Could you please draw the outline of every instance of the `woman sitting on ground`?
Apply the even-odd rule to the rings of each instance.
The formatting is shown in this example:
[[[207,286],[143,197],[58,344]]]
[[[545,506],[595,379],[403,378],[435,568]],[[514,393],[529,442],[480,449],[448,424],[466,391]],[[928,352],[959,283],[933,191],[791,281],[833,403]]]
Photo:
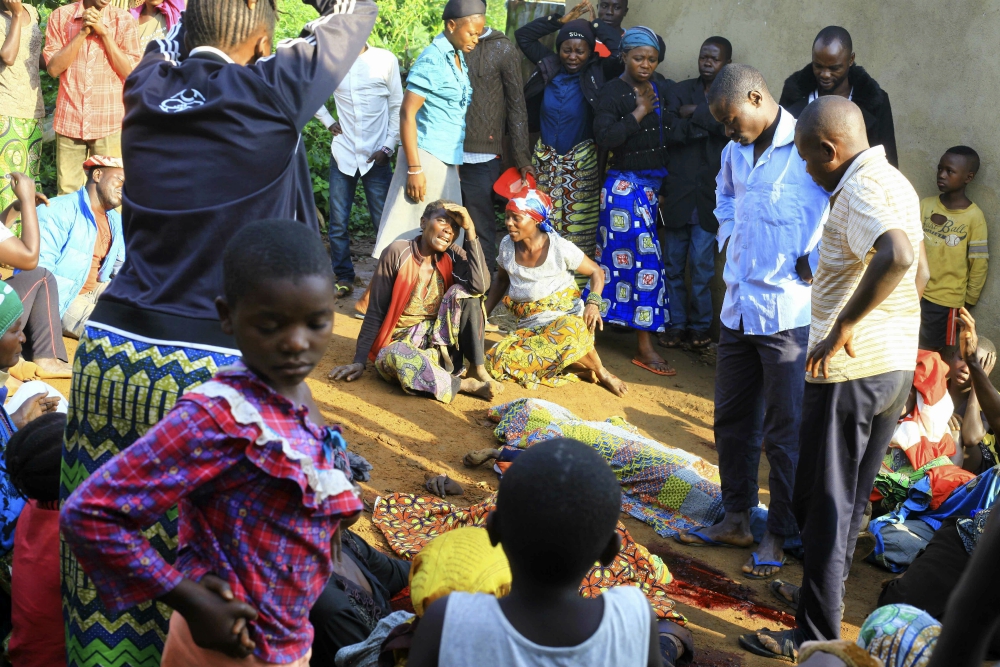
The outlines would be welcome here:
[[[62,328],[59,310],[59,294],[55,276],[48,270],[38,266],[40,247],[40,235],[36,205],[48,203],[48,198],[36,191],[34,180],[22,173],[14,172],[9,175],[15,199],[0,215],[0,263],[13,268],[19,272],[6,281],[17,293],[23,304],[25,315],[23,330],[26,340],[23,357],[35,366],[20,364],[14,373],[18,379],[26,380],[36,376],[45,379],[71,377],[72,371],[62,336]],[[20,239],[9,228],[19,219],[21,223]]]
[[[486,354],[486,367],[491,376],[499,380],[515,380],[524,387],[559,386],[580,378],[599,383],[616,395],[621,396],[627,392],[626,384],[605,369],[594,347],[594,330],[603,326],[599,305],[605,278],[604,272],[576,246],[555,233],[550,223],[551,201],[545,193],[531,189],[509,200],[506,211],[507,236],[501,241],[496,279],[486,301],[486,312],[491,312],[502,299],[505,305],[517,318],[517,330],[507,336]],[[574,272],[589,277],[592,295],[585,307],[574,278]]]
[[[414,239],[394,241],[383,253],[370,284],[370,301],[358,339],[354,363],[332,369],[329,379],[354,381],[363,375],[366,361],[373,361],[378,372],[387,381],[397,380],[407,393],[425,392],[448,404],[460,391],[490,400],[499,386],[492,381],[484,366],[483,350],[485,319],[481,297],[490,285],[489,271],[472,221],[466,209],[450,201],[438,200],[427,205],[420,223],[421,235]],[[454,374],[464,357],[469,363],[467,376],[463,379]],[[461,229],[465,232],[464,247],[452,246]]]

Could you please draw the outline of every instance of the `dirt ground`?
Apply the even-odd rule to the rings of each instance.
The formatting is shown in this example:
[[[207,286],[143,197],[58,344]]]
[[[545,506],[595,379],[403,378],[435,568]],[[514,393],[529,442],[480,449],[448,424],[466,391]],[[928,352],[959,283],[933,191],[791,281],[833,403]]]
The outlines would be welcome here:
[[[487,414],[487,402],[461,394],[450,406],[425,398],[405,395],[398,385],[386,384],[370,366],[360,381],[334,384],[325,379],[331,367],[352,362],[361,321],[352,318],[354,298],[339,301],[333,337],[325,357],[308,382],[328,422],[341,424],[350,446],[374,466],[369,483],[361,484],[369,508],[378,496],[395,492],[422,493],[425,477],[446,473],[463,485],[466,494],[448,499],[461,507],[479,502],[497,490],[498,478],[489,466],[469,470],[460,461],[466,452],[496,444]],[[606,331],[598,336],[597,348],[606,366],[629,385],[629,396],[620,399],[596,385],[577,383],[564,388],[529,391],[509,382],[495,404],[529,396],[556,402],[586,420],[604,420],[614,415],[624,417],[646,435],[717,463],[712,431],[714,369],[711,360],[683,350],[661,350],[678,372],[675,377],[657,377],[630,364],[635,339],[630,335]],[[765,627],[786,627],[795,620],[769,593],[766,581],[753,581],[741,576],[740,566],[749,558],[749,549],[687,548],[658,536],[650,527],[623,514],[622,520],[637,541],[665,559],[676,580],[671,589],[696,638],[696,664],[702,667],[769,666],[777,663],[741,651],[736,640],[741,633]],[[847,584],[846,612],[841,634],[853,640],[863,619],[874,609],[881,582],[891,575],[865,563],[855,563]],[[375,546],[389,553],[389,546],[366,512],[354,529]],[[801,565],[792,560],[778,577],[797,584],[801,578]],[[371,258],[355,257],[359,274],[366,282],[373,268]],[[759,476],[762,502],[768,503],[766,462],[762,460]],[[69,380],[51,382],[68,397]],[[499,340],[500,334],[488,334],[488,344]],[[67,340],[71,359],[76,342]]]

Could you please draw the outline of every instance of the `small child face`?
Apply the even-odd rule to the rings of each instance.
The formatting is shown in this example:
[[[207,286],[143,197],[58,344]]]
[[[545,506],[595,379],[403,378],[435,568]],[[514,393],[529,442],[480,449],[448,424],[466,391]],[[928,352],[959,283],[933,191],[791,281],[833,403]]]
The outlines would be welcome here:
[[[231,309],[227,304],[219,305],[223,331],[234,336],[246,364],[273,387],[291,387],[302,383],[320,361],[327,347],[332,331],[335,296],[332,280],[325,276],[317,275],[292,279],[262,280]]]
[[[945,193],[959,191],[974,178],[974,173],[969,170],[966,156],[947,153],[941,157],[937,169],[937,186],[940,191]]]

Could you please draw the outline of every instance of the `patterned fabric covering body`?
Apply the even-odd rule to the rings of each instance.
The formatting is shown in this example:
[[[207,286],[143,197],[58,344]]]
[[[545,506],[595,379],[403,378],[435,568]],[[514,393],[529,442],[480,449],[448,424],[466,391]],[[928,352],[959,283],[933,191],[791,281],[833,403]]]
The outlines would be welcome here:
[[[911,488],[906,499],[895,511],[872,520],[868,529],[876,537],[876,549],[866,560],[880,565],[893,572],[900,572],[908,566],[909,562],[901,563],[895,562],[886,557],[886,548],[882,533],[883,529],[890,524],[899,525],[908,520],[921,520],[933,530],[937,530],[945,519],[953,516],[972,517],[979,511],[992,507],[1000,496],[1000,467],[996,466],[955,489],[935,510],[930,507],[932,496],[930,481],[926,476]],[[919,548],[909,550],[915,554]]]
[[[569,288],[535,302],[518,303],[505,296],[503,303],[518,320],[518,329],[509,334],[486,353],[486,367],[491,376],[500,381],[512,380],[529,389],[535,389],[540,385],[555,387],[578,381],[578,376],[566,372],[567,368],[588,354],[594,347],[594,334],[589,331],[583,318],[574,314],[578,309],[580,293],[576,288]],[[562,312],[567,314],[533,327],[530,320],[543,311]]]
[[[461,313],[459,301],[464,298],[480,298],[470,295],[461,285],[454,285],[444,294],[437,309],[437,318],[422,321],[406,329],[398,330],[393,336],[393,342],[379,351],[375,361],[376,370],[387,382],[398,381],[406,393],[427,392],[441,402],[450,403],[458,392],[460,381],[441,367],[439,347],[457,348]]]
[[[238,361],[238,357],[204,350],[144,343],[88,325],[76,351],[60,483],[60,497],[63,502],[81,482],[112,457],[138,440],[173,407],[180,393],[209,380],[218,369]],[[158,667],[172,610],[158,602],[147,602],[120,614],[110,614],[100,602],[93,584],[83,571],[65,543],[61,541],[63,612],[67,630],[68,667]],[[156,550],[173,564],[177,549],[177,512],[176,507],[144,533]]]
[[[860,629],[857,644],[867,650],[869,654],[882,660],[886,667],[921,667],[929,662],[942,628],[941,624],[927,613],[913,606],[902,604],[893,604],[880,607],[870,614]]]
[[[698,457],[682,450],[668,447],[654,440],[641,435],[635,427],[619,417],[613,417],[603,422],[582,420],[568,410],[548,401],[533,399],[519,399],[512,402],[489,408],[489,417],[498,423],[495,432],[497,438],[511,447],[524,448],[542,441],[562,437],[575,438],[593,447],[604,456],[622,484],[622,510],[637,519],[649,524],[664,538],[675,535],[680,531],[713,524],[723,515],[719,473],[717,467]]]
[[[14,487],[5,469],[0,472],[0,520],[2,524],[0,528],[0,590],[9,595],[11,591],[11,582],[13,558],[13,549],[15,542],[15,531],[18,519],[26,504],[26,500]],[[0,461],[5,460],[6,444],[17,430],[5,408],[0,407]]]
[[[16,198],[12,189],[12,182],[4,176],[12,172],[22,172],[37,182],[40,176],[40,164],[42,144],[42,125],[39,119],[0,116],[0,184],[0,210],[6,209]],[[11,230],[20,237],[20,222]]]
[[[597,229],[600,212],[600,181],[596,145],[591,139],[581,143],[564,155],[559,155],[555,149],[544,145],[539,141],[535,149],[532,162],[537,172],[537,188],[547,193],[552,201],[552,210],[548,221],[559,235],[576,245],[589,257],[594,257]],[[583,289],[589,279],[577,274],[576,278],[579,288]]]
[[[608,176],[601,194],[597,246],[594,257],[604,272],[606,281],[602,296],[601,315],[609,323],[647,331],[663,332],[670,320],[663,264],[656,226],[658,201],[657,196],[662,178],[655,177],[653,172],[623,172],[611,171]]]
[[[450,530],[465,526],[485,527],[487,514],[495,508],[496,495],[464,510],[437,498],[398,493],[394,493],[377,501],[371,521],[382,531],[394,552],[406,558],[412,558],[434,538]],[[632,585],[639,587],[649,600],[658,618],[671,620],[683,624],[687,620],[674,610],[675,602],[667,596],[666,587],[672,582],[672,576],[663,561],[634,540],[621,522],[616,527],[622,539],[621,551],[609,567],[595,566],[581,582],[580,592],[583,597],[594,597],[615,586]]]

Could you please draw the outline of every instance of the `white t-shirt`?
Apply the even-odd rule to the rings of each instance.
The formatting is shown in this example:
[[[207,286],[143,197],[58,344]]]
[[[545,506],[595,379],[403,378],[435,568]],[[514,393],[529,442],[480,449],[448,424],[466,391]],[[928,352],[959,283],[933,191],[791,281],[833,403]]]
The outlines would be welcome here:
[[[521,303],[536,301],[575,285],[574,273],[584,260],[585,254],[576,245],[551,232],[547,234],[550,241],[547,257],[541,265],[536,267],[525,267],[518,264],[515,259],[515,246],[509,235],[504,237],[500,244],[498,262],[510,276],[509,296],[513,301]]]

